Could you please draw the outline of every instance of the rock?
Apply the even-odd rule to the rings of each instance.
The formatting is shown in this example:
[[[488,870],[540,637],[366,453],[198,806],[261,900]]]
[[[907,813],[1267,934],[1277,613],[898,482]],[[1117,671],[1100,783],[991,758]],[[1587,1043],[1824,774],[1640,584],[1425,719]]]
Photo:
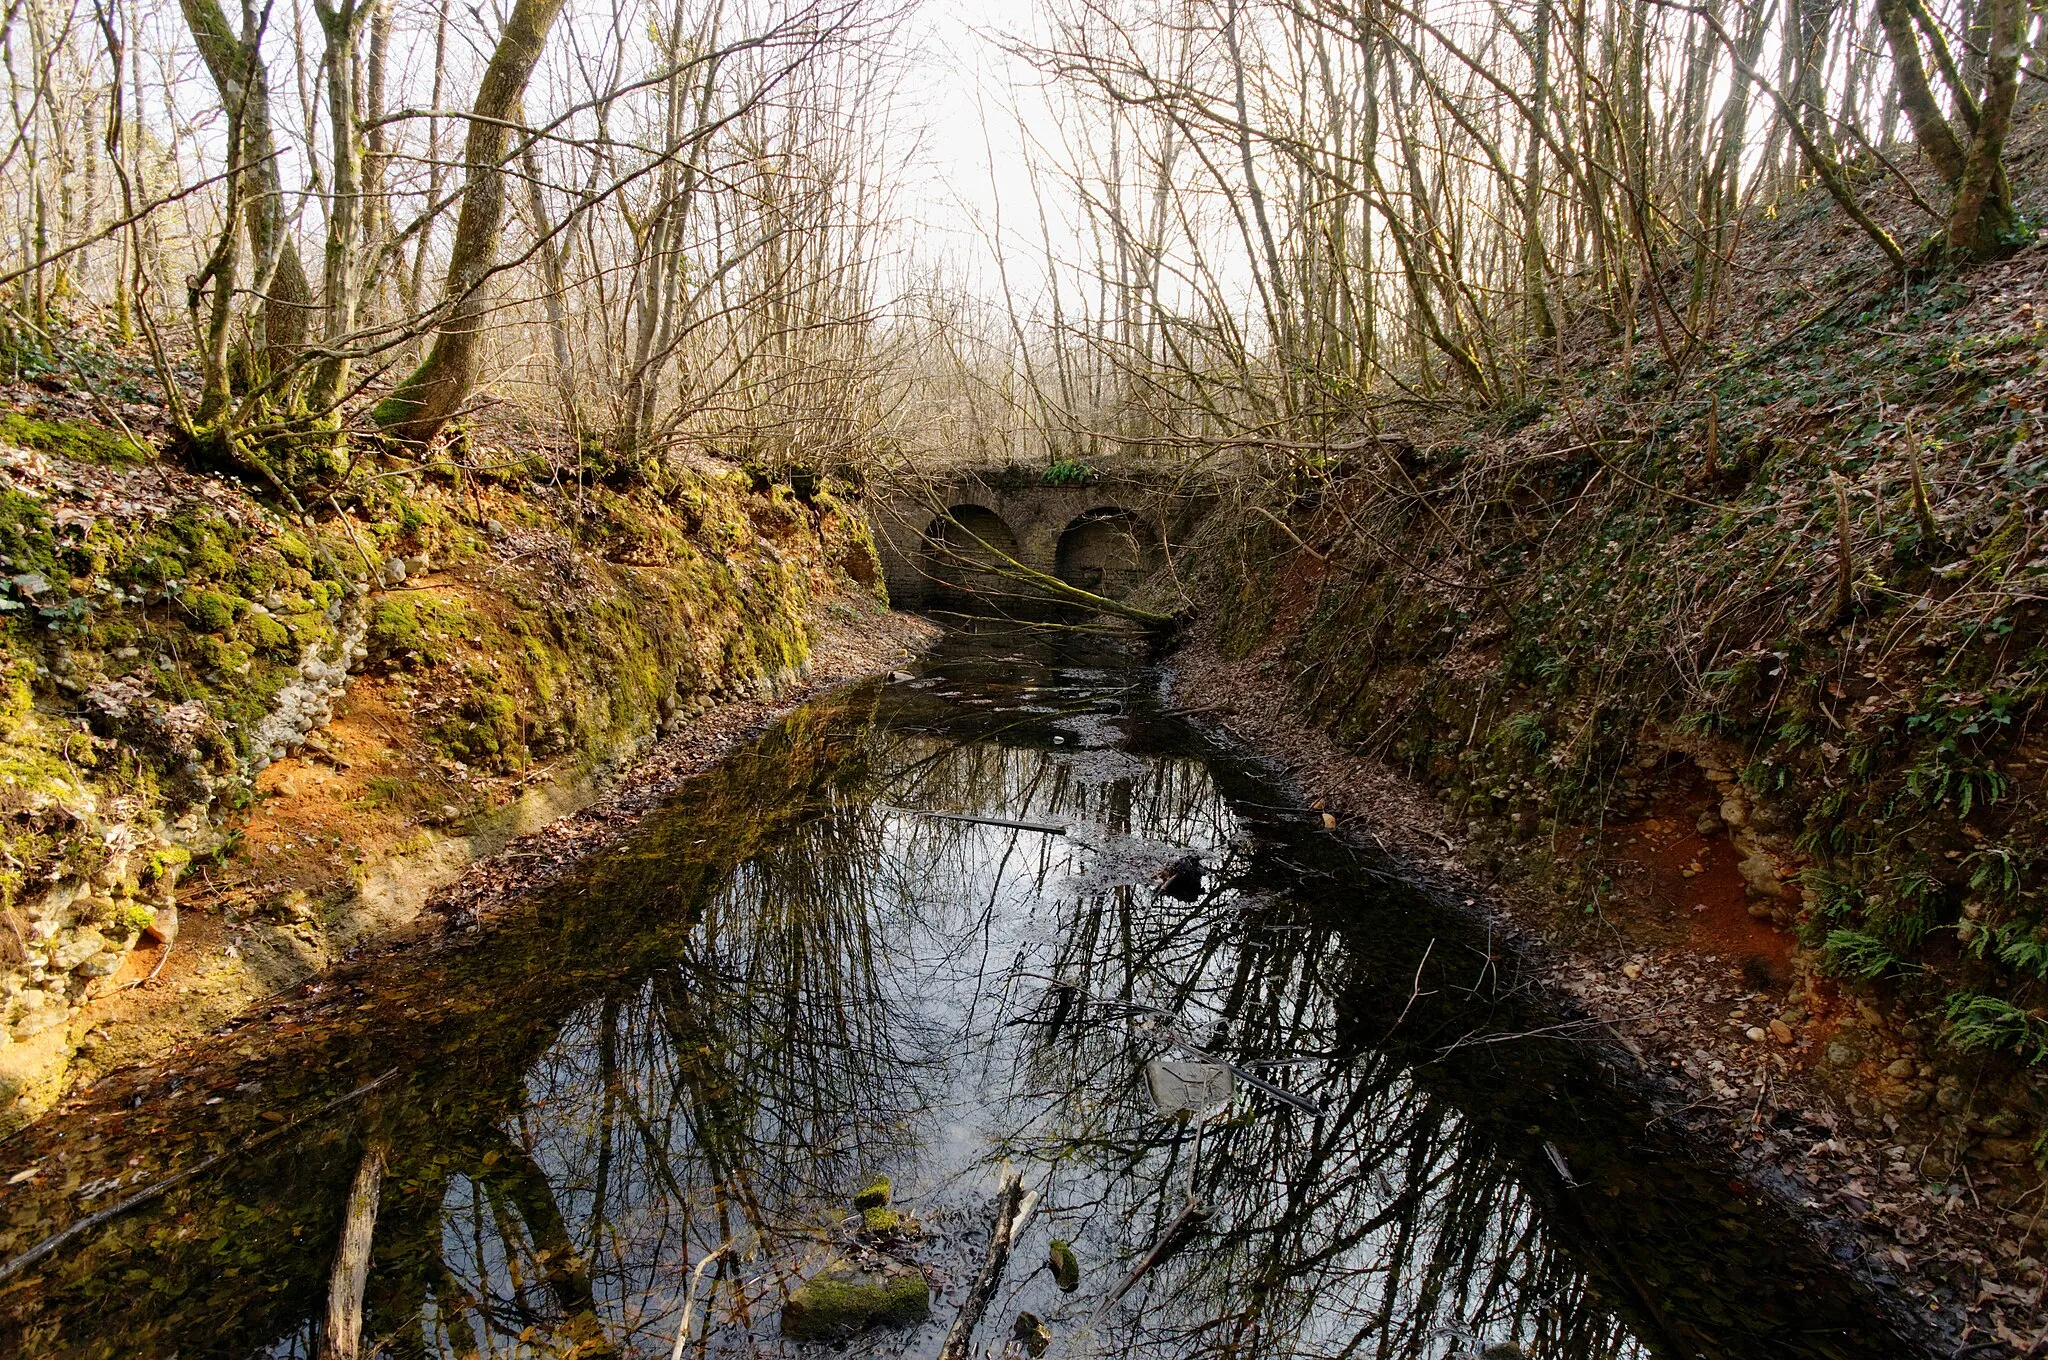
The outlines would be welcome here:
[[[862,1213],[862,1230],[870,1235],[881,1238],[894,1237],[902,1231],[902,1218],[898,1211],[889,1207],[876,1206],[864,1209]]]
[[[1776,898],[1781,892],[1777,863],[1770,857],[1759,851],[1753,851],[1738,864],[1738,870],[1750,892],[1761,897]]]
[[[1045,1354],[1052,1342],[1052,1334],[1044,1322],[1036,1315],[1026,1310],[1018,1314],[1013,1327],[1013,1338],[1023,1345],[1028,1354],[1035,1359]]]
[[[1197,855],[1187,854],[1162,867],[1156,877],[1158,892],[1184,902],[1194,902],[1201,897],[1203,878],[1203,863]]]
[[[488,536],[494,539],[501,540],[507,537],[509,532],[504,524],[498,520],[493,518],[486,520],[484,527]]]
[[[1793,1043],[1795,1038],[1794,1031],[1783,1019],[1775,1019],[1770,1022],[1768,1028],[1771,1035],[1779,1044],[1789,1045]]]
[[[82,976],[95,979],[110,976],[121,967],[125,954],[114,950],[104,950],[93,955],[80,964],[75,971]]]
[[[88,926],[80,928],[54,950],[50,959],[50,967],[53,972],[68,972],[76,968],[93,955],[105,949],[108,943],[98,930]]]
[[[1696,821],[1696,832],[1705,839],[1721,833],[1726,827],[1716,810],[1710,807],[1702,811]]]
[[[1638,962],[1631,962],[1624,965],[1621,970],[1624,976],[1631,980],[1639,979],[1643,971],[1643,966]]]
[[[856,1210],[863,1210],[886,1207],[891,1203],[893,1190],[890,1180],[885,1176],[877,1176],[869,1185],[855,1195],[853,1203]]]
[[[1828,1062],[1837,1066],[1850,1066],[1857,1060],[1854,1048],[1846,1043],[1837,1040],[1826,1047],[1826,1057]]]
[[[1915,1065],[1910,1059],[1900,1058],[1888,1064],[1885,1070],[1887,1076],[1897,1079],[1906,1079],[1915,1076]]]
[[[179,927],[178,911],[174,903],[167,903],[156,908],[151,923],[144,928],[144,935],[162,945],[170,945],[177,938]]]
[[[892,1262],[869,1268],[838,1258],[791,1292],[782,1312],[781,1329],[784,1336],[800,1341],[844,1340],[874,1326],[907,1327],[930,1317],[930,1288],[921,1272]]]
[[[395,556],[386,560],[382,567],[381,578],[386,585],[397,585],[406,579],[408,568],[404,559]]]
[[[913,674],[899,670],[891,672],[890,677],[891,681],[899,683],[908,682],[914,679]]]
[[[30,1012],[15,1023],[11,1031],[15,1040],[24,1041],[63,1025],[66,1021],[68,1012],[64,1005],[58,1004]]]
[[[432,569],[431,559],[428,554],[422,552],[403,559],[407,577],[423,576],[430,573]]]
[[[1048,1256],[1048,1267],[1062,1293],[1073,1293],[1078,1288],[1080,1277],[1078,1260],[1069,1243],[1061,1239],[1054,1239],[1049,1243]]]
[[[1751,1026],[1745,1032],[1746,1037],[1752,1042],[1763,1042],[1767,1037],[1767,1031],[1761,1027]]]
[[[2030,1160],[2033,1145],[2027,1140],[2014,1138],[1985,1138],[1977,1146],[1975,1154],[1984,1160],[2002,1164],[2021,1164]]]

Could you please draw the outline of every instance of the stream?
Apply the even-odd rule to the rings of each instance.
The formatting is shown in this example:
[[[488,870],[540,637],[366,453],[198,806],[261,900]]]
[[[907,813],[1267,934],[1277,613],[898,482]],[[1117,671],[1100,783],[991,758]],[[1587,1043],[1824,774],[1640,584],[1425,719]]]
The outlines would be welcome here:
[[[977,1333],[976,1354],[1027,1353],[1013,1321],[1035,1313],[1059,1356],[1895,1357],[1913,1353],[1839,1261],[1657,1117],[1640,1079],[1551,1003],[1482,919],[1331,833],[1257,766],[1159,708],[1159,672],[1098,641],[995,629],[953,632],[910,681],[874,682],[811,703],[677,794],[615,849],[460,942],[316,985],[303,999],[153,1072],[128,1107],[68,1130],[57,1115],[0,1147],[0,1355],[317,1357],[346,1219],[365,1232],[360,1354],[405,1357],[670,1356],[702,1260],[686,1354],[825,1355],[780,1331],[794,1285],[849,1251],[914,1266],[930,1284],[930,1320],[838,1341],[834,1354],[934,1357],[983,1263],[1005,1164],[1038,1196]],[[1215,1083],[1193,1114],[1164,1114],[1145,1073],[1155,1059]],[[880,1174],[909,1232],[857,1240],[851,1198]],[[1046,1265],[1051,1238],[1071,1243],[1080,1283],[1067,1293]],[[367,1164],[376,1208],[348,1205]],[[1169,1235],[1191,1199],[1207,1216]]]

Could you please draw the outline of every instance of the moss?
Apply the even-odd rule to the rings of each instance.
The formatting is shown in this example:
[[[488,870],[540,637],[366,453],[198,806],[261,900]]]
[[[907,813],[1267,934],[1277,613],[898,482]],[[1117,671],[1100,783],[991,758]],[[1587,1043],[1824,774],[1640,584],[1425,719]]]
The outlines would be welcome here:
[[[242,639],[258,650],[280,656],[288,656],[292,652],[293,634],[285,625],[266,615],[251,614],[241,622],[238,632]]]
[[[899,1266],[868,1272],[844,1261],[830,1265],[791,1292],[782,1315],[782,1334],[796,1341],[842,1340],[874,1326],[908,1327],[930,1317],[930,1290],[921,1272]]]
[[[1048,1256],[1048,1266],[1060,1290],[1065,1293],[1073,1293],[1079,1286],[1080,1272],[1077,1258],[1069,1243],[1061,1239],[1054,1239],[1049,1243]]]
[[[225,634],[232,627],[237,616],[247,608],[247,601],[220,591],[202,590],[190,597],[186,603],[196,627],[203,632]]]
[[[893,1191],[890,1179],[885,1176],[877,1176],[868,1185],[855,1195],[853,1202],[855,1209],[862,1210],[884,1207],[891,1203]]]
[[[154,923],[156,914],[152,909],[132,901],[117,905],[111,913],[106,927],[110,934],[124,938],[138,935]]]
[[[288,531],[278,534],[272,541],[271,546],[286,563],[294,568],[309,569],[313,564],[313,549],[296,534]]]
[[[478,684],[461,703],[457,717],[436,725],[428,734],[429,740],[451,757],[474,767],[508,773],[526,764],[526,752],[521,742],[517,707],[510,696]]]
[[[18,491],[0,491],[0,551],[6,558],[4,565],[15,572],[39,571],[48,574],[56,571],[56,555],[50,520],[39,500]]]
[[[366,641],[371,657],[380,660],[393,660],[424,651],[425,638],[420,625],[418,606],[413,598],[406,596],[389,596],[380,600],[371,613],[367,628]]]
[[[864,1231],[876,1237],[891,1237],[902,1231],[902,1218],[900,1213],[892,1208],[876,1206],[864,1209],[862,1226]]]
[[[60,420],[37,419],[18,413],[0,414],[0,441],[42,452],[86,462],[117,464],[133,464],[149,461],[151,452],[135,441],[110,431]]]

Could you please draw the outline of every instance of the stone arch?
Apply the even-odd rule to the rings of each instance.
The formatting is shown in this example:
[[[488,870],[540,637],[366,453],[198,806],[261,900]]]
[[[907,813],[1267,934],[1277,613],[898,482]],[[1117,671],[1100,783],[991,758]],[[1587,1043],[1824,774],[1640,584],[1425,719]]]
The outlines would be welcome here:
[[[1018,559],[1019,549],[1017,535],[1001,515],[981,504],[964,504],[952,506],[927,526],[920,547],[920,567],[925,575],[942,587],[975,592],[1004,590],[1007,584],[999,573],[1003,558]]]
[[[1124,599],[1158,568],[1164,558],[1158,532],[1144,517],[1121,507],[1101,505],[1074,518],[1061,533],[1055,551],[1054,570],[1062,581],[1113,599]]]

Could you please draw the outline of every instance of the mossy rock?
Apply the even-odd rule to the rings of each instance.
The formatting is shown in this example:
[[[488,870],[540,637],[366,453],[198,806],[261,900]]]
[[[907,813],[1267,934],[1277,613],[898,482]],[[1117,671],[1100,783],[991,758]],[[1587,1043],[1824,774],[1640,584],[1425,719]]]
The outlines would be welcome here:
[[[864,1231],[876,1237],[893,1237],[902,1231],[902,1218],[900,1213],[893,1208],[877,1206],[867,1208],[862,1211]]]
[[[1078,1288],[1080,1277],[1078,1260],[1069,1243],[1061,1239],[1053,1239],[1049,1245],[1048,1265],[1060,1290],[1065,1293],[1072,1293]]]
[[[869,1270],[846,1260],[836,1260],[791,1292],[782,1314],[782,1333],[795,1341],[843,1340],[875,1326],[908,1327],[930,1317],[930,1288],[920,1271],[892,1264]]]
[[[251,614],[241,623],[240,632],[243,639],[258,650],[284,656],[290,652],[293,640],[290,631],[275,619],[266,615]]]
[[[1053,1339],[1050,1330],[1039,1316],[1028,1311],[1023,1311],[1018,1314],[1013,1326],[1013,1339],[1022,1345],[1033,1360],[1044,1355],[1050,1347]]]
[[[856,1210],[864,1210],[886,1207],[891,1203],[893,1191],[891,1182],[887,1176],[877,1176],[869,1185],[855,1195],[853,1203]]]

